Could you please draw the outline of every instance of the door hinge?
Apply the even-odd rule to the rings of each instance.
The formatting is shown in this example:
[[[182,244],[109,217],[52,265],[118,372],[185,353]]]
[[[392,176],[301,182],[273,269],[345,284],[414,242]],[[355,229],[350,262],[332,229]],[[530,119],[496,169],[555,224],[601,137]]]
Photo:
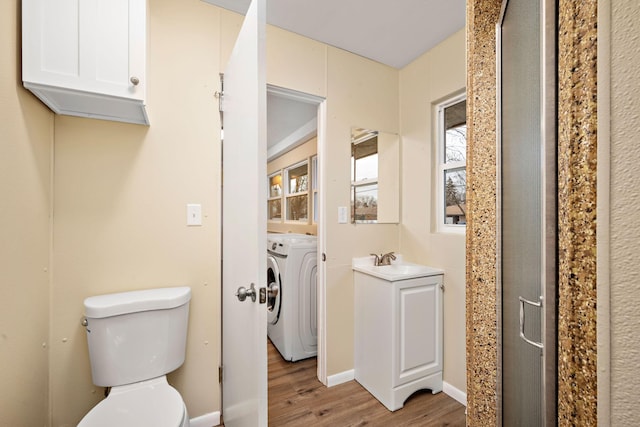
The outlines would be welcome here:
[[[220,91],[216,91],[214,92],[214,96],[217,100],[218,98],[218,103],[219,111],[220,113],[224,112],[224,93]]]
[[[219,366],[218,369],[219,384],[222,384],[223,376],[223,367],[221,366]]]
[[[224,110],[224,73],[220,73],[219,75],[220,81],[220,90],[215,92],[214,94],[215,98],[217,98],[219,102],[219,111],[221,114]]]

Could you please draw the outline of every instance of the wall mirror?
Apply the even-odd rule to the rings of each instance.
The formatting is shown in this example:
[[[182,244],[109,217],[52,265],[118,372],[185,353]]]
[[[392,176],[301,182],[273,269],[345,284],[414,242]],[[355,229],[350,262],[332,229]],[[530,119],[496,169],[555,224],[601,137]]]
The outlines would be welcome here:
[[[400,166],[400,146],[399,135],[364,128],[352,127],[351,132],[351,219],[352,223],[399,223]]]

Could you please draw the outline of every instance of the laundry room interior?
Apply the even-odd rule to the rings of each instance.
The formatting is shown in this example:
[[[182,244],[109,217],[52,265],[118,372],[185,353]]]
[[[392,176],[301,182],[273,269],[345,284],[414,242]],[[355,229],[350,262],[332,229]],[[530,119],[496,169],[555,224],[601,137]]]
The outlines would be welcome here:
[[[267,216],[267,288],[269,295],[267,302],[267,334],[269,341],[286,361],[293,362],[317,356],[317,235],[319,186],[317,153],[318,113],[320,98],[280,88],[267,87],[267,181],[268,185]]]

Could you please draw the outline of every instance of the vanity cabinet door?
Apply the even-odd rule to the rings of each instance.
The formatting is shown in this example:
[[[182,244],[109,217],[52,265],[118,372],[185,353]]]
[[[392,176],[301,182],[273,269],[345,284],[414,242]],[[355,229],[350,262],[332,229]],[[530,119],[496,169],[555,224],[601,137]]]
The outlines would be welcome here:
[[[395,337],[393,362],[394,368],[393,387],[395,387],[442,370],[442,275],[434,276],[396,282],[393,296],[396,315],[392,318],[396,319],[394,327]]]
[[[144,105],[146,78],[145,70],[146,32],[146,0],[22,0],[23,85],[35,94],[56,113],[148,124]]]

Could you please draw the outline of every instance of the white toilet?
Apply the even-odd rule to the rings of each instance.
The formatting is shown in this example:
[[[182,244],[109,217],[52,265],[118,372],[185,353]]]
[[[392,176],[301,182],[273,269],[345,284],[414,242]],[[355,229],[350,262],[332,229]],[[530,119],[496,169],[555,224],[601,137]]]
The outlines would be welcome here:
[[[190,287],[175,287],[111,294],[91,297],[84,300],[86,323],[85,321],[92,372],[93,384],[111,388],[109,395],[91,410],[79,423],[77,427],[189,427],[189,420],[186,408],[181,396],[167,381],[166,374],[180,367],[184,363],[185,354],[189,307],[191,292]]]

